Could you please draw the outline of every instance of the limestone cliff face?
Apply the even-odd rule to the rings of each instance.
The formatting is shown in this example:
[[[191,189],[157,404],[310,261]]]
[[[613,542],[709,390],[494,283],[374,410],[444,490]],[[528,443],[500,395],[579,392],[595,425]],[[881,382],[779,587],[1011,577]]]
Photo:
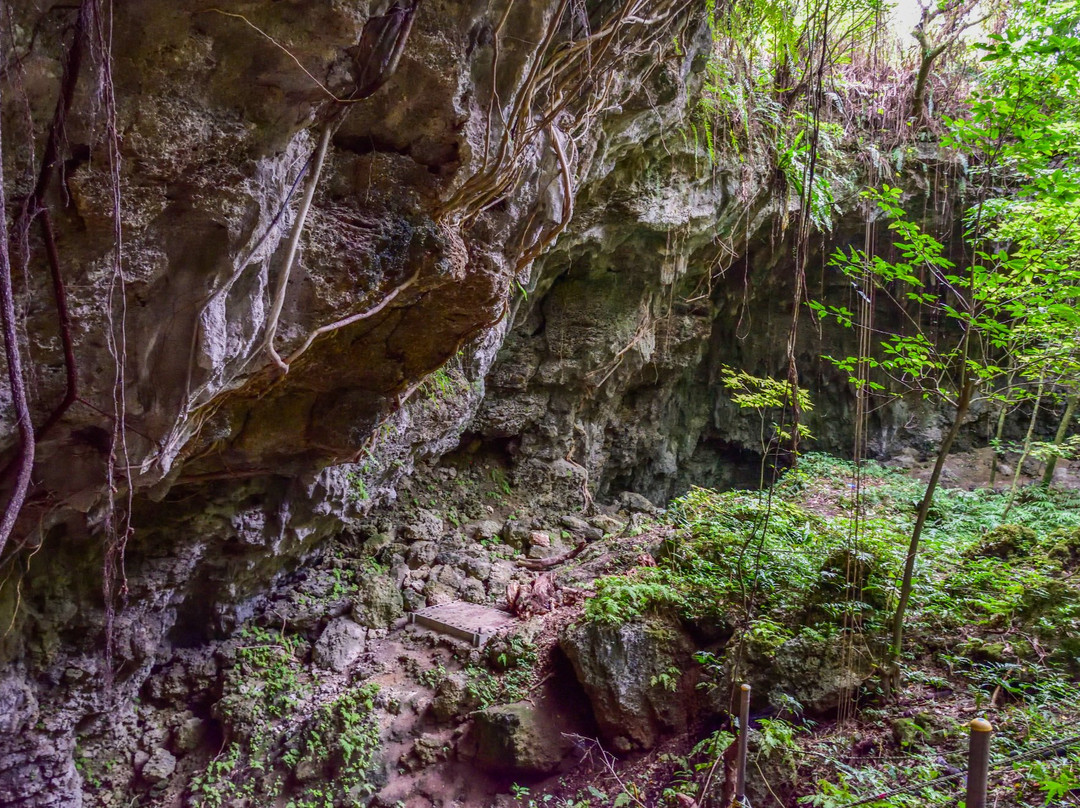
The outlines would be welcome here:
[[[561,505],[632,489],[660,500],[693,483],[731,482],[758,444],[758,416],[739,415],[718,386],[724,364],[780,376],[791,301],[789,247],[774,225],[788,203],[772,195],[765,167],[732,156],[711,164],[686,135],[709,39],[700,3],[542,0],[422,0],[403,57],[388,84],[362,103],[342,104],[357,87],[356,43],[370,18],[387,13],[387,0],[202,3],[140,0],[92,20],[47,202],[70,306],[78,398],[39,443],[32,490],[0,579],[0,805],[73,806],[82,800],[74,753],[79,729],[107,715],[136,734],[129,701],[148,682],[160,690],[163,663],[229,635],[315,544],[385,498],[415,463],[479,441],[510,453],[517,484]],[[3,142],[9,206],[15,211],[34,185],[79,15],[98,3],[53,5],[13,1],[14,43],[2,77]],[[36,425],[65,397],[65,359],[41,233],[34,224],[26,271],[16,268],[21,338]],[[851,404],[844,381],[818,363],[818,335],[806,332],[799,347],[823,448],[844,448]],[[284,375],[265,346],[295,216],[313,174],[312,157],[329,121],[336,125],[285,293],[273,348],[290,363]],[[117,580],[111,661],[106,661],[102,567],[129,512],[133,529]],[[876,423],[880,452],[916,439],[927,422],[896,409]],[[0,400],[0,431],[10,459],[18,442],[14,409]],[[859,216],[838,223],[836,244],[856,237]],[[106,460],[120,437],[111,487]],[[838,354],[851,336],[827,334]],[[113,209],[118,201],[122,239],[118,251]]]
[[[521,483],[534,483],[558,468],[573,482],[564,487],[604,499],[629,488],[661,502],[694,486],[757,485],[763,441],[769,441],[778,412],[740,411],[722,384],[725,366],[772,379],[786,379],[787,343],[794,306],[794,228],[782,229],[779,222],[794,215],[753,157],[722,156],[711,165],[676,133],[661,130],[583,190],[572,227],[536,265],[533,294],[521,306],[488,379],[485,399],[469,429],[512,453]],[[823,357],[856,355],[856,333],[832,323],[815,323],[804,313],[795,348],[801,381],[814,407],[803,417],[813,436],[804,449],[850,453],[856,402],[848,378]],[[867,210],[855,194],[839,198],[841,211],[830,234],[814,236],[807,252],[807,297],[853,308],[855,293],[846,278],[825,268],[835,249],[863,245]],[[941,411],[922,402],[899,401],[870,414],[870,452],[883,459],[905,448],[929,449],[946,424]],[[889,179],[907,189],[906,203],[932,231],[945,236],[955,260],[961,260],[949,198],[927,184],[924,177],[943,166],[938,149],[924,146],[908,168]],[[879,324],[897,316],[885,304],[876,313]]]
[[[31,493],[12,543],[0,605],[6,630],[0,642],[0,804],[69,806],[81,803],[73,752],[76,728],[91,716],[119,711],[169,649],[226,634],[297,554],[384,494],[418,457],[450,450],[482,397],[485,377],[524,291],[549,282],[532,264],[564,230],[587,232],[573,210],[608,192],[603,179],[631,159],[646,169],[651,151],[677,139],[704,36],[696,3],[638,3],[422,1],[404,54],[391,81],[370,99],[347,105],[359,69],[352,50],[368,20],[387,11],[388,2],[170,3],[148,0],[104,10],[89,0],[80,6],[11,2],[13,42],[3,76],[3,144],[10,209],[31,193],[75,38],[82,36],[83,55],[47,196],[70,313],[78,397],[39,443]],[[41,230],[32,226],[26,271],[16,270],[21,339],[35,423],[43,423],[65,395],[65,360]],[[333,135],[287,287],[273,348],[290,362],[287,375],[272,364],[265,344],[295,213],[309,181],[316,144],[330,120],[342,122]],[[110,688],[104,688],[102,568],[128,513],[133,526],[117,581]],[[0,413],[8,458],[15,455],[17,428],[10,398]],[[705,195],[695,216],[710,219],[723,200]],[[654,232],[661,233],[681,215],[656,209]]]

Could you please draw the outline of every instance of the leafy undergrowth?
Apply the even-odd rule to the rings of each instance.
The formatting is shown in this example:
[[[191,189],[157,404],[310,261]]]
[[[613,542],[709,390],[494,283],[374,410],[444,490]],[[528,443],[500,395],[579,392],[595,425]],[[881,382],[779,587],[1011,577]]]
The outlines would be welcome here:
[[[722,621],[735,633],[723,660],[704,656],[720,687],[729,687],[731,671],[762,663],[785,648],[858,645],[861,687],[841,695],[838,708],[816,713],[774,689],[751,738],[758,757],[750,769],[754,805],[836,807],[857,803],[877,808],[959,804],[969,721],[983,715],[994,724],[990,806],[1080,806],[1080,684],[1080,494],[1035,486],[1021,491],[1003,524],[1008,496],[987,490],[941,490],[933,507],[917,565],[904,654],[905,684],[900,695],[888,698],[880,691],[875,663],[881,658],[922,483],[905,473],[867,463],[857,481],[851,463],[811,454],[767,493],[691,491],[668,510],[676,533],[659,548],[655,564],[598,580],[585,610],[587,619],[612,623],[664,614],[692,624]],[[666,752],[621,775],[632,805],[719,805],[723,778],[714,773],[715,748]],[[1044,747],[1072,737],[1074,743],[1057,749]],[[861,507],[855,519],[856,490]]]

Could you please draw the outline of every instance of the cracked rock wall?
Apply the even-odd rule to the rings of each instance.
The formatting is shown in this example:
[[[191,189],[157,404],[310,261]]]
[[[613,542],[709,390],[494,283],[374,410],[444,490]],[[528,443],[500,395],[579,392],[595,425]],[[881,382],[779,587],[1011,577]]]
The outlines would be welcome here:
[[[176,650],[226,637],[316,542],[387,496],[416,459],[450,450],[483,397],[486,375],[510,322],[516,289],[530,287],[531,262],[570,220],[572,198],[656,133],[673,133],[688,106],[687,91],[707,39],[698,6],[672,3],[657,32],[609,0],[579,4],[561,17],[565,2],[423,0],[397,73],[374,97],[352,106],[335,134],[288,285],[276,346],[284,356],[297,350],[316,329],[376,308],[377,312],[320,337],[281,375],[262,349],[292,221],[322,124],[353,87],[351,54],[366,21],[390,4],[363,0],[202,3],[149,0],[115,5],[108,16],[96,0],[81,6],[98,10],[65,125],[55,178],[47,198],[72,316],[79,398],[39,443],[31,492],[6,559],[0,613],[0,805],[80,806],[77,735],[104,717],[128,722],[130,701],[156,666]],[[71,5],[12,0],[2,82],[3,141],[9,206],[15,211],[33,187],[79,10]],[[39,229],[32,228],[27,266],[15,268],[21,335],[35,424],[65,396],[64,356]],[[102,571],[130,492],[133,530],[116,584],[110,660],[106,658]],[[6,458],[14,458],[17,433],[11,400],[3,400],[0,421]],[[110,490],[106,461],[116,433],[127,438]],[[484,181],[508,140],[513,165]],[[591,33],[613,31],[612,47],[593,55]],[[123,249],[114,238],[113,191],[119,191]],[[565,77],[547,66],[575,64],[567,55],[586,54]],[[116,94],[115,120],[110,120],[108,77]]]
[[[522,303],[488,379],[485,398],[469,430],[513,456],[518,483],[535,486],[558,467],[568,480],[563,491],[607,500],[628,489],[661,504],[692,486],[758,485],[763,434],[767,443],[777,412],[739,411],[722,383],[725,366],[772,379],[786,379],[786,348],[794,297],[793,225],[785,233],[778,224],[796,215],[774,190],[763,163],[721,151],[712,165],[678,131],[663,127],[637,133],[630,147],[590,176],[579,197],[574,226],[534,268],[531,294]],[[813,436],[801,449],[848,454],[851,450],[856,401],[847,378],[822,356],[856,355],[856,332],[828,322],[817,324],[805,312],[795,346],[801,381],[814,406],[804,419]],[[936,147],[926,145],[908,167],[889,176],[888,183],[907,189],[904,203],[930,231],[943,236],[955,261],[961,260],[962,245],[952,207],[962,201],[937,191],[925,178],[957,169]],[[870,453],[885,460],[906,449],[931,450],[948,424],[947,411],[911,397],[872,410],[868,427]],[[851,284],[825,268],[835,249],[862,246],[866,219],[865,205],[853,194],[838,200],[842,210],[831,233],[810,239],[806,284],[811,298],[855,308]],[[988,411],[973,410],[965,445],[987,428]],[[883,302],[874,316],[882,327],[897,315]],[[831,167],[836,175],[859,170],[853,157],[850,165]]]
[[[659,2],[645,23],[614,1],[423,0],[398,71],[373,97],[350,107],[334,136],[288,286],[275,347],[288,357],[319,328],[353,317],[353,322],[315,339],[282,376],[264,352],[266,328],[292,224],[322,125],[353,88],[352,48],[369,18],[387,11],[387,0],[235,2],[220,5],[142,0],[115,6],[111,36],[123,243],[117,275],[102,38],[91,43],[66,125],[62,159],[48,199],[73,320],[80,397],[40,443],[31,493],[0,581],[0,805],[80,806],[77,738],[108,718],[137,735],[130,700],[174,658],[223,640],[263,605],[272,583],[291,575],[317,543],[387,499],[414,464],[481,441],[513,457],[515,484],[562,507],[632,489],[660,501],[690,485],[738,482],[755,463],[756,417],[737,413],[716,382],[724,363],[778,376],[790,298],[789,247],[771,236],[784,203],[772,196],[766,167],[728,157],[711,166],[684,135],[709,44],[702,4]],[[1,76],[7,200],[15,209],[33,185],[78,8],[12,0],[12,44]],[[15,276],[35,422],[40,424],[64,394],[64,357],[38,228],[32,229],[29,264]],[[805,333],[799,347],[817,407],[818,447],[844,450],[851,405],[844,383],[816,362],[818,334]],[[106,659],[102,569],[130,489],[132,523]],[[897,411],[879,416],[878,452],[926,439],[927,413]],[[123,400],[127,446],[110,503],[106,461],[117,423],[115,401]],[[0,426],[7,458],[13,458],[18,436],[10,400],[2,399]],[[835,243],[853,238],[861,218],[840,221]],[[823,338],[845,346],[852,337],[831,331]],[[613,48],[588,51],[614,30]]]

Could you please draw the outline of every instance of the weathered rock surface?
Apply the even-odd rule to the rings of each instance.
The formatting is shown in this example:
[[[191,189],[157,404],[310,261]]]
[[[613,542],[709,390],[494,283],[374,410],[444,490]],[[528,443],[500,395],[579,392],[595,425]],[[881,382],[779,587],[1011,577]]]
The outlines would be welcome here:
[[[154,784],[167,780],[173,773],[176,767],[176,758],[165,749],[157,749],[152,753],[147,761],[142,765],[141,776],[148,782]]]
[[[866,652],[868,638],[855,636],[846,638],[815,639],[799,635],[783,643],[780,647],[764,653],[751,643],[748,649],[746,664],[747,678],[757,694],[766,697],[774,708],[798,709],[814,716],[830,715],[838,707],[843,699],[852,695],[871,676],[875,663]]]
[[[476,761],[482,767],[499,773],[537,776],[553,772],[572,749],[574,744],[563,735],[568,728],[554,719],[550,712],[540,709],[528,702],[519,702],[485,709],[476,716],[474,729],[476,748]]]
[[[344,672],[357,660],[364,651],[367,631],[361,626],[349,618],[337,618],[329,623],[320,636],[313,649],[313,659],[317,665],[335,672]]]
[[[662,733],[685,729],[688,718],[687,683],[682,679],[695,645],[675,624],[659,623],[628,623],[615,626],[596,623],[583,623],[566,629],[560,637],[560,646],[571,662],[578,679],[589,699],[602,736],[616,749],[624,752],[634,748],[652,748]]]
[[[13,573],[0,579],[0,804],[36,808],[83,805],[84,786],[73,752],[114,718],[117,748],[152,755],[137,701],[194,714],[214,735],[227,638],[272,605],[310,642],[327,616],[383,632],[407,609],[455,598],[499,598],[517,573],[511,562],[453,559],[430,578],[451,522],[419,505],[411,518],[367,538],[387,572],[360,573],[352,593],[335,592],[336,578],[303,568],[313,548],[398,492],[414,464],[458,449],[462,435],[505,456],[511,481],[561,513],[628,488],[653,501],[631,500],[646,511],[689,483],[729,481],[757,442],[756,420],[735,410],[716,384],[723,363],[774,374],[787,317],[786,245],[770,243],[774,201],[753,164],[705,166],[680,135],[709,43],[700,6],[654,31],[634,21],[615,57],[568,78],[567,88],[606,86],[606,97],[569,91],[557,115],[536,126],[556,89],[526,93],[551,55],[535,52],[549,30],[556,50],[605,23],[605,3],[580,3],[587,20],[553,20],[557,0],[422,3],[396,75],[372,98],[346,108],[334,101],[355,89],[351,50],[369,18],[388,10],[386,1],[242,3],[227,15],[193,3],[116,4],[110,43],[116,122],[106,120],[100,53],[89,53],[76,85],[48,204],[71,308],[78,399],[38,445],[33,492],[17,532]],[[9,202],[26,197],[52,115],[78,8],[16,0],[10,5],[19,69],[3,76],[4,164],[29,168],[5,172]],[[663,688],[630,686],[625,658],[657,677],[671,648],[630,632],[566,639],[609,736],[643,747],[685,720]],[[18,294],[35,425],[43,424],[65,393],[65,359],[43,247],[35,230]],[[265,346],[294,216],[325,121],[341,114],[287,284],[274,348],[290,361],[287,375],[274,366]],[[823,373],[803,340],[809,385],[823,402],[811,427],[837,442],[853,404],[843,381]],[[526,548],[537,525],[470,514],[478,537]],[[882,451],[909,438],[918,412],[898,410],[875,425]],[[0,445],[12,459],[18,430],[7,393],[0,396]],[[123,252],[116,253],[110,149],[116,132]],[[175,736],[178,767],[200,742],[188,730]],[[102,602],[102,570],[119,559],[124,569],[108,582],[116,603]],[[744,254],[743,272],[716,273],[720,253]],[[295,585],[291,600],[270,604],[271,586]],[[592,530],[621,530],[620,521],[593,522]],[[139,761],[161,774],[169,760]],[[496,165],[504,141],[512,164]],[[127,514],[134,529],[118,546]],[[575,521],[571,533],[596,536]]]
[[[398,576],[368,568],[361,571],[356,580],[356,592],[352,604],[352,617],[361,625],[374,629],[385,629],[391,627],[404,614],[404,606]]]

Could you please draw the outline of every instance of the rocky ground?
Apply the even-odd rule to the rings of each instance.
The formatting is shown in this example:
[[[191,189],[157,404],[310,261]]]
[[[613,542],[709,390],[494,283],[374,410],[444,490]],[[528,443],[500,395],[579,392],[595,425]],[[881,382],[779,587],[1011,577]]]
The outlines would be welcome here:
[[[305,559],[277,583],[262,607],[227,640],[178,650],[172,658],[156,668],[141,692],[133,721],[117,724],[105,714],[83,726],[76,754],[87,805],[262,805],[290,798],[296,807],[372,797],[377,805],[485,805],[507,791],[515,778],[535,778],[559,769],[571,748],[562,732],[596,733],[587,699],[576,683],[568,658],[556,649],[561,630],[581,608],[582,587],[554,583],[548,568],[569,554],[580,553],[575,581],[584,584],[619,533],[638,527],[656,508],[642,497],[626,495],[621,506],[601,510],[587,518],[571,512],[529,516],[498,463],[479,458],[419,474],[401,488],[397,505]],[[458,600],[501,607],[517,615],[514,627],[482,649],[405,623],[406,612]]]
[[[357,802],[382,789],[391,805],[408,790],[476,803],[540,773],[517,762],[484,780],[457,730],[479,725],[475,709],[583,689],[605,748],[632,756],[717,712],[695,694],[689,648],[722,644],[731,627],[695,624],[696,636],[665,632],[680,660],[613,672],[635,687],[607,694],[581,662],[609,648],[653,649],[640,624],[600,639],[565,630],[598,573],[648,565],[658,549],[644,540],[653,505],[625,489],[662,501],[694,484],[755,484],[761,419],[717,392],[725,366],[780,377],[786,372],[793,258],[792,197],[777,179],[771,148],[721,150],[705,159],[695,127],[714,51],[704,3],[421,2],[406,49],[386,87],[345,114],[331,98],[356,91],[357,46],[386,1],[235,3],[233,11],[159,0],[116,5],[105,50],[94,35],[97,2],[10,5],[13,58],[3,88],[8,201],[18,210],[36,183],[45,194],[27,209],[49,210],[72,317],[70,329],[54,292],[50,236],[34,234],[15,292],[34,425],[51,424],[37,440],[33,489],[0,572],[0,803],[32,808],[108,805],[320,805]],[[516,607],[538,662],[474,658],[468,649],[432,648],[398,631],[406,610],[456,598]],[[822,343],[839,356],[855,353],[854,332],[828,326],[801,332],[796,349],[815,407],[808,421],[822,449],[847,446],[856,407],[845,376],[820,359]],[[952,233],[956,164],[933,143],[918,143],[887,176],[936,233]],[[932,406],[911,402],[872,413],[873,453],[934,446],[946,421]],[[493,695],[438,719],[425,706],[444,682],[400,677],[401,656]],[[811,241],[810,264],[865,232],[856,183],[842,183],[833,238]],[[0,400],[0,441],[13,458],[22,416]],[[822,300],[846,301],[850,284],[839,277],[821,287]],[[856,178],[860,160],[838,153],[834,175]],[[540,562],[574,552],[583,538],[585,549],[555,570]],[[672,696],[672,664],[692,672]],[[54,135],[60,144],[55,161],[37,159]],[[324,136],[330,138],[322,174],[313,169]],[[313,200],[305,226],[296,214],[302,198]],[[991,417],[974,410],[971,436]],[[648,5],[648,20],[624,11]]]
[[[615,505],[530,511],[531,493],[512,488],[497,457],[465,453],[436,469],[422,470],[400,489],[397,502],[297,565],[239,629],[223,641],[183,648],[152,672],[128,721],[101,714],[81,727],[76,755],[87,806],[400,806],[404,808],[504,806],[692,805],[703,786],[717,797],[731,789],[729,705],[733,658],[755,687],[753,804],[841,806],[861,795],[860,788],[910,782],[934,768],[931,746],[945,771],[963,761],[963,722],[990,709],[1010,727],[1009,743],[1046,736],[1014,713],[1033,674],[1008,677],[1028,653],[1045,660],[1054,650],[1036,627],[973,624],[942,629],[971,633],[966,650],[956,651],[960,638],[921,637],[920,656],[911,662],[911,686],[898,701],[885,701],[869,686],[873,667],[839,640],[797,636],[775,643],[754,622],[748,635],[727,607],[686,612],[649,609],[647,587],[631,605],[649,618],[599,619],[584,606],[601,591],[596,603],[614,603],[604,581],[648,582],[681,531],[644,497],[625,493]],[[458,600],[497,607],[514,615],[514,623],[481,647],[406,623],[407,612]],[[842,509],[845,489],[814,484],[799,494],[812,512],[830,518]],[[996,687],[973,681],[959,656],[999,667]],[[954,479],[979,463],[963,456],[951,466]],[[1027,794],[1014,778],[1001,787],[1011,794]],[[1068,710],[1050,698],[1039,709]]]

